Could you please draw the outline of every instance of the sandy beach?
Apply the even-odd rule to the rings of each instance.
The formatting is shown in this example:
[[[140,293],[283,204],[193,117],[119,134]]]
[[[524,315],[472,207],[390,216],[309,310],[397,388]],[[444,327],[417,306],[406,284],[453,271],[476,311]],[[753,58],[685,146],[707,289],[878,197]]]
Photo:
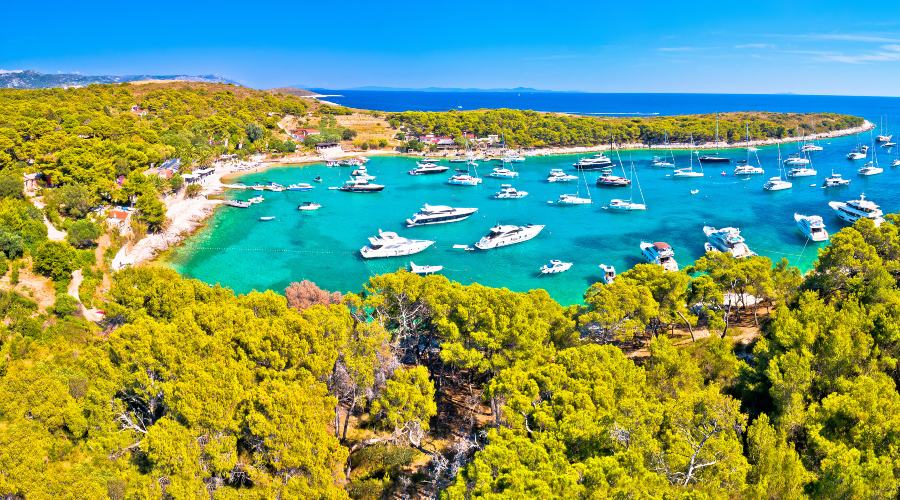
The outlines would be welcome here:
[[[167,211],[168,225],[162,232],[149,235],[134,243],[124,246],[116,255],[112,264],[113,271],[152,260],[159,254],[178,244],[202,226],[207,219],[223,201],[214,197],[223,193],[228,183],[236,177],[244,174],[262,171],[272,167],[306,164],[362,156],[395,155],[420,157],[423,153],[405,154],[390,150],[369,150],[365,151],[348,151],[324,156],[305,152],[249,161],[230,160],[217,162],[213,173],[201,181],[202,193],[194,198],[186,198],[183,192],[163,199]],[[693,145],[693,149],[732,149],[826,139],[856,134],[871,130],[875,125],[866,120],[860,127],[806,136],[735,143],[711,142]],[[539,156],[586,153],[605,151],[611,149],[609,144],[595,146],[538,148],[521,151],[524,156]],[[674,143],[667,145],[624,144],[616,145],[621,149],[692,149],[691,144]]]

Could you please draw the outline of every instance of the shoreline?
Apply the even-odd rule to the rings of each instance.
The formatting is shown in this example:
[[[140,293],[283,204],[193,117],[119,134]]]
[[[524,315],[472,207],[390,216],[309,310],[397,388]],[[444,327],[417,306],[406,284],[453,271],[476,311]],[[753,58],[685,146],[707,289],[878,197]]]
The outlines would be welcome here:
[[[140,240],[123,246],[113,259],[111,268],[115,270],[156,260],[159,256],[176,247],[203,227],[219,206],[224,204],[224,200],[210,197],[222,195],[231,180],[243,175],[261,172],[275,167],[302,166],[329,160],[355,157],[384,156],[420,157],[424,155],[439,158],[457,156],[448,152],[441,156],[418,153],[406,153],[380,149],[363,151],[347,151],[326,157],[310,153],[292,154],[255,161],[235,161],[217,162],[213,173],[201,181],[202,191],[196,198],[185,198],[184,192],[162,199],[166,207],[167,226],[162,232],[148,235]],[[784,139],[770,139],[736,143],[714,142],[693,145],[674,143],[665,145],[627,144],[617,145],[620,150],[713,149],[726,150],[741,149],[751,146],[766,146],[842,137],[868,131],[876,126],[866,119],[859,127]],[[525,156],[542,156],[565,155],[606,151],[611,150],[611,145],[536,148],[520,151]]]

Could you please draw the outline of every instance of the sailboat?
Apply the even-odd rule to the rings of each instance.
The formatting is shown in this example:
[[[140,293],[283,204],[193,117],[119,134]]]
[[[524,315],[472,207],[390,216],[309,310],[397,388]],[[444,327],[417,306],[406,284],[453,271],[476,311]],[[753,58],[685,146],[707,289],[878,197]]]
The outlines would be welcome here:
[[[592,200],[589,186],[588,186],[584,169],[580,170],[583,182],[586,188],[587,198],[581,197],[580,194],[580,190],[581,182],[578,183],[576,194],[561,194],[555,204],[562,205],[581,205],[592,204]],[[553,200],[547,203],[554,203]]]
[[[881,123],[879,129],[882,133],[876,137],[876,141],[886,147],[891,147],[885,145],[891,142],[892,134],[887,133],[884,123],[884,115],[881,118]]]
[[[875,175],[883,173],[883,168],[879,167],[877,156],[877,152],[874,147],[872,148],[873,154],[873,160],[867,163],[857,171],[859,175],[868,176]]]
[[[694,154],[697,153],[694,148],[693,138],[691,134],[690,145],[691,150],[690,157],[690,166],[683,168],[674,170],[673,177],[676,178],[690,178],[703,177],[704,175],[702,166],[702,162],[699,163],[700,167],[700,172],[693,171],[693,162]]]
[[[466,163],[466,169],[465,173],[459,171],[448,179],[447,183],[452,185],[471,186],[476,186],[482,183],[482,179],[477,175],[477,162],[470,156],[468,148],[468,142],[466,139],[466,148],[468,160]],[[474,169],[475,174],[472,175],[471,169]]]
[[[666,130],[664,138],[664,143],[667,147],[669,155],[670,156],[666,157],[654,156],[651,163],[653,167],[664,168],[675,168],[674,155],[671,149],[672,148],[668,148],[668,136]]]
[[[630,194],[629,199],[612,199],[608,205],[603,209],[608,209],[620,211],[642,211],[647,209],[644,198],[634,166],[633,158],[629,158],[631,165],[631,177],[634,182],[630,185]],[[633,192],[635,183],[637,184],[641,200],[641,203],[637,203],[633,201]],[[619,159],[620,163],[622,163],[620,157]]]
[[[778,154],[779,176],[771,178],[764,184],[763,189],[769,191],[778,191],[792,188],[792,183],[783,179],[784,175],[783,168],[783,164],[781,160],[781,156],[780,145],[778,145]]]
[[[704,156],[699,156],[699,161],[702,166],[702,163],[729,163],[730,159],[720,156],[718,150],[712,154],[702,155]],[[718,148],[719,140],[719,117],[717,112],[716,114],[716,121],[715,144]]]
[[[759,159],[756,148],[750,148],[749,122],[745,125],[746,129],[746,135],[748,148],[747,149],[747,159],[739,161],[733,172],[734,175],[746,175],[765,174]],[[758,166],[754,166],[750,164],[750,157],[752,151],[756,157],[757,164]]]

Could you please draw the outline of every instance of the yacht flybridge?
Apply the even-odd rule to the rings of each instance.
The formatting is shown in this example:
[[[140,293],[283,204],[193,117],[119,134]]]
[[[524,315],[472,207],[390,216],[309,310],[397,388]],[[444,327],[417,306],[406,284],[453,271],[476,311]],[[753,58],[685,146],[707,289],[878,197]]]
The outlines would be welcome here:
[[[710,226],[704,226],[703,231],[708,240],[705,246],[706,252],[717,251],[728,253],[735,258],[743,258],[757,255],[751,251],[740,234],[740,229],[733,227],[717,228]]]
[[[654,243],[644,242],[640,242],[640,248],[643,256],[648,263],[660,265],[667,271],[678,271],[678,264],[674,257],[674,252],[671,246],[667,243],[659,241]]]
[[[488,250],[520,243],[531,240],[535,237],[544,229],[545,225],[536,225],[530,224],[522,226],[510,225],[500,225],[498,224],[490,229],[489,233],[483,237],[475,244],[475,248],[482,250]]]
[[[802,215],[798,213],[794,213],[794,218],[799,228],[804,235],[812,241],[817,242],[828,241],[828,233],[825,227],[822,217],[817,215]]]
[[[862,218],[868,218],[872,220],[876,226],[880,226],[884,222],[883,213],[879,206],[866,198],[864,194],[861,194],[859,199],[851,200],[845,202],[833,201],[829,202],[829,206],[835,211],[838,217],[847,222],[853,223]]]
[[[382,258],[402,256],[415,254],[423,251],[433,245],[435,241],[409,239],[401,237],[396,232],[389,232],[378,230],[378,237],[369,237],[369,244],[360,249],[360,253],[362,257],[367,259],[376,258]]]
[[[456,222],[464,220],[478,211],[478,208],[457,208],[441,205],[431,205],[425,204],[419,211],[410,218],[406,220],[407,227],[448,223]]]

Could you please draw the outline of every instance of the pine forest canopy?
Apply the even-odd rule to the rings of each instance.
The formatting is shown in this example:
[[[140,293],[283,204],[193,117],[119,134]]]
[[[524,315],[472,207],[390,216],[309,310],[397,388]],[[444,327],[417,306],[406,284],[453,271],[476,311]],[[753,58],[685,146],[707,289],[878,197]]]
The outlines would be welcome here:
[[[623,143],[663,144],[666,137],[673,143],[688,143],[692,137],[695,143],[714,141],[716,134],[716,115],[695,115],[625,118],[594,117],[507,109],[491,110],[428,112],[411,111],[388,114],[388,120],[393,127],[405,130],[408,135],[434,134],[443,136],[462,137],[464,132],[474,133],[476,137],[485,137],[492,134],[502,138],[513,147],[590,146],[612,142]],[[831,113],[795,113],[737,112],[718,114],[720,140],[732,143],[744,142],[748,125],[751,140],[776,139],[842,130],[860,126],[865,122],[861,117]]]

